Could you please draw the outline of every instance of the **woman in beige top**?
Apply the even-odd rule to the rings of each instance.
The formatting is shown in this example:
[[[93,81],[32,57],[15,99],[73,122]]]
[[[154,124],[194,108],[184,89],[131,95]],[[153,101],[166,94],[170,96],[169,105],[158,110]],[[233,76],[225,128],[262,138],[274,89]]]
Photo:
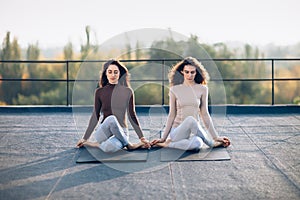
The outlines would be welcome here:
[[[185,150],[197,150],[201,148],[204,143],[210,147],[222,146],[226,147],[230,145],[230,140],[226,137],[219,137],[213,125],[212,120],[208,111],[208,90],[207,83],[209,76],[206,70],[198,60],[192,57],[187,57],[174,66],[169,75],[170,80],[169,107],[169,114],[167,120],[166,127],[162,138],[153,140],[150,145],[174,148]],[[209,137],[205,130],[199,125],[199,117],[200,115],[211,137]]]

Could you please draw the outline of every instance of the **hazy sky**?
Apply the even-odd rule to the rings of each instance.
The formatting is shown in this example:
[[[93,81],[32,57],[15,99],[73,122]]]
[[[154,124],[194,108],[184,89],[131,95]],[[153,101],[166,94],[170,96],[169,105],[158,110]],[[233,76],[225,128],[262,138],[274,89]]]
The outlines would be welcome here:
[[[137,29],[146,28],[153,28],[170,29],[187,36],[194,34],[198,36],[200,41],[212,43],[218,42],[239,41],[250,43],[255,45],[273,43],[283,45],[293,44],[300,41],[300,0],[205,0],[122,0],[118,1],[112,0],[0,0],[0,42],[2,43],[4,37],[7,31],[10,31],[12,36],[17,38],[20,44],[24,47],[37,41],[40,47],[45,47],[64,46],[69,40],[77,47],[85,41],[85,26],[88,25],[92,28],[92,40],[97,40],[99,44],[119,34]]]

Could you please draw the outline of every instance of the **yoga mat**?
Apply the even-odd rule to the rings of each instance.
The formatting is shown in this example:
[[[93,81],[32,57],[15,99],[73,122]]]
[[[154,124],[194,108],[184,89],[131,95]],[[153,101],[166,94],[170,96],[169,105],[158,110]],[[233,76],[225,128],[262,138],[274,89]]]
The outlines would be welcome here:
[[[78,163],[84,163],[105,162],[146,162],[147,160],[148,154],[148,150],[144,149],[139,149],[132,151],[121,150],[117,152],[113,153],[106,153],[99,149],[100,148],[87,147],[83,147],[79,149],[79,155],[76,161]]]
[[[219,147],[217,148],[211,148],[213,149],[207,148],[203,148],[198,151],[187,151],[171,148],[165,148],[161,149],[161,161],[211,161],[226,160],[230,160],[230,157],[226,149],[227,148]]]

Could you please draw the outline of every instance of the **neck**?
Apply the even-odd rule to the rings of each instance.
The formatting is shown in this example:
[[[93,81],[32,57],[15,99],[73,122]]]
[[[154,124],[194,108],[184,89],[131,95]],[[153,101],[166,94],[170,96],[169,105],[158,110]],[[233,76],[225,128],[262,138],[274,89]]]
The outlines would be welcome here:
[[[110,85],[117,85],[119,83],[117,82],[109,82]]]
[[[184,81],[183,84],[187,86],[191,86],[195,85],[195,81]]]

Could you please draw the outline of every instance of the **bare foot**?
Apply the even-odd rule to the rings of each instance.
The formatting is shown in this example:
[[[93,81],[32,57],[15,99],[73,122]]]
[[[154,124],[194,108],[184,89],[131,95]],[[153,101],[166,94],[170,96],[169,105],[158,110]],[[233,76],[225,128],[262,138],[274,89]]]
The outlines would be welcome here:
[[[152,146],[155,147],[164,147],[162,148],[167,147],[168,147],[168,146],[171,141],[171,139],[168,139],[164,142],[159,143],[159,142]]]
[[[97,142],[93,142],[85,141],[87,142],[83,142],[83,146],[87,146],[100,148],[99,147],[99,143]]]
[[[141,142],[138,143],[128,143],[127,148],[130,150],[136,149],[141,147],[145,144]]]
[[[83,146],[85,142],[86,142],[88,141],[84,139],[80,139],[77,143],[76,146],[79,148]]]
[[[218,141],[214,141],[214,145],[213,146],[214,148],[217,147],[223,146],[223,142]]]
[[[214,140],[214,144],[213,147],[218,147],[222,146],[225,147],[225,148],[229,146],[231,142],[230,141],[228,138],[223,136],[224,137],[219,137]]]

